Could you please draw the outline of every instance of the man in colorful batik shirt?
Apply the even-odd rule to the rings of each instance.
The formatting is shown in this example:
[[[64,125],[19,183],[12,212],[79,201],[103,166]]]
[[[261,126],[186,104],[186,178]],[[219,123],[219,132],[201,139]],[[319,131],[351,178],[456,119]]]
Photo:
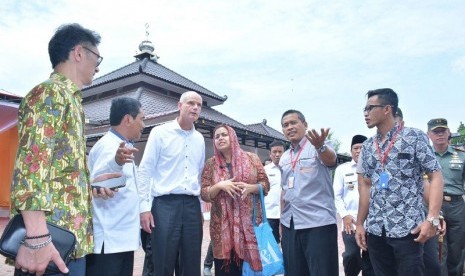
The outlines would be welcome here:
[[[102,60],[97,46],[100,42],[100,35],[77,24],[61,25],[49,42],[48,49],[53,71],[49,79],[33,88],[22,101],[19,110],[19,120],[18,127],[20,140],[16,160],[12,187],[11,214],[21,213],[25,221],[27,237],[38,237],[27,241],[31,245],[42,245],[39,249],[21,245],[15,261],[16,270],[14,274],[27,273],[42,275],[49,262],[53,261],[64,274],[69,271],[71,275],[85,275],[85,255],[93,251],[90,182],[86,162],[86,146],[84,134],[84,114],[82,104],[82,86],[91,84],[94,74],[100,71],[98,67]],[[52,243],[46,243],[48,230],[45,221],[49,221],[72,231],[77,237],[76,249],[67,267]]]

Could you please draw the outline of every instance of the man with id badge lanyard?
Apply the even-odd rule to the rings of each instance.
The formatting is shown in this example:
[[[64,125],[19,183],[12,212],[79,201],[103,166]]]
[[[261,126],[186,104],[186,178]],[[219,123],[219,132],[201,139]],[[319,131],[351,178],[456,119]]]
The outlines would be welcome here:
[[[368,251],[361,251],[355,240],[355,227],[358,209],[359,196],[358,189],[358,182],[356,168],[359,160],[359,156],[363,142],[368,138],[362,135],[356,135],[352,137],[351,150],[352,161],[340,165],[336,168],[333,180],[333,185],[335,196],[335,203],[337,211],[342,220],[342,237],[345,250],[342,254],[343,260],[344,272],[346,276],[356,276],[362,271],[362,276],[369,276],[374,274],[369,257]]]
[[[334,193],[332,185],[330,168],[336,166],[336,154],[327,138],[330,129],[321,129],[321,134],[313,129],[307,132],[307,123],[303,114],[296,110],[287,110],[282,116],[281,121],[283,133],[291,143],[290,147],[282,156],[279,163],[282,173],[283,201],[283,208],[280,221],[282,225],[282,245],[286,275],[292,276],[297,275],[338,275],[338,258],[336,212],[334,201]]]
[[[86,256],[86,275],[113,276],[133,276],[134,252],[139,248],[140,228],[139,198],[137,190],[137,177],[133,154],[139,150],[133,147],[132,142],[139,139],[145,126],[143,121],[144,115],[139,101],[129,97],[120,97],[113,99],[110,110],[110,130],[94,145],[89,154],[89,169],[92,177],[103,173],[114,172],[122,173],[126,180],[123,187],[118,187],[118,192],[114,193],[113,197],[107,200],[99,198],[107,196],[104,188],[93,188],[92,208],[94,235],[94,253]]]
[[[364,109],[365,122],[369,128],[377,127],[377,134],[369,139],[363,144],[361,158],[362,172],[359,176],[359,207],[357,219],[356,236],[357,244],[364,250],[369,249],[371,262],[376,275],[423,275],[424,268],[423,259],[423,243],[435,235],[438,225],[439,212],[442,201],[442,190],[443,182],[440,165],[437,161],[424,133],[418,129],[403,127],[395,122],[394,115],[397,111],[398,101],[397,95],[392,89],[384,88],[367,92],[367,104]],[[426,218],[423,212],[422,202],[423,198],[423,173],[427,174],[430,181],[429,210]],[[363,224],[366,219],[366,231]]]

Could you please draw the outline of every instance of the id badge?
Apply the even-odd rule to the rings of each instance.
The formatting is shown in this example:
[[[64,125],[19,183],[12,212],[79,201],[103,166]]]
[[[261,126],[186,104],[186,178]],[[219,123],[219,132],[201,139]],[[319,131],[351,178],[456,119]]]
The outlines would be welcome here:
[[[289,177],[288,180],[288,189],[293,189],[294,187],[294,177],[292,176],[293,177]]]
[[[379,176],[379,189],[389,189],[389,177],[387,173],[385,172],[381,172]]]

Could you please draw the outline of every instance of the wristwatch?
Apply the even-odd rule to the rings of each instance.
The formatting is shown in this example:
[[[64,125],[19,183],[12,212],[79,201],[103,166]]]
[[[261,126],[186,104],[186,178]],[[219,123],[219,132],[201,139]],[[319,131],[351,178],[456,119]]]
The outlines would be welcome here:
[[[426,220],[429,222],[430,222],[433,227],[437,228],[439,226],[440,222],[439,218],[437,217],[430,217]]]
[[[326,144],[323,144],[322,146],[317,149],[319,153],[322,153],[326,151],[327,149],[327,148]]]

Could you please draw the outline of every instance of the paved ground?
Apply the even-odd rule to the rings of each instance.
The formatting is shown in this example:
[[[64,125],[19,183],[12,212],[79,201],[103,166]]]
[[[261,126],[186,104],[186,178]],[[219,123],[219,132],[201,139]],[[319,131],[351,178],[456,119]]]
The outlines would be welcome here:
[[[143,261],[144,257],[144,253],[142,249],[137,250],[135,255],[134,276],[140,276],[142,273]],[[204,224],[204,235],[202,247],[202,264],[205,257],[208,247],[210,241],[209,226],[208,220]],[[0,276],[8,276],[13,275],[13,267],[9,266],[4,263],[5,258],[0,255]],[[0,234],[2,233],[7,223],[7,218],[0,217]],[[338,238],[339,250],[339,256],[344,249],[343,243],[340,234]],[[342,267],[342,257],[339,257],[339,259],[340,275],[344,275]]]

